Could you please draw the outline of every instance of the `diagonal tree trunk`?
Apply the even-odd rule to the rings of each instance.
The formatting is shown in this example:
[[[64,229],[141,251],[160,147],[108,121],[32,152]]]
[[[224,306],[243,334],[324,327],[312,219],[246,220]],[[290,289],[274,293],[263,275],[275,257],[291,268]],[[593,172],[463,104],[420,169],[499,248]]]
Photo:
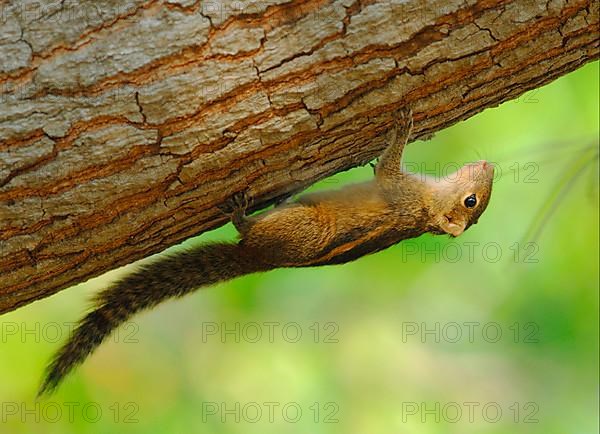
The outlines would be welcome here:
[[[415,1],[326,0],[218,1],[103,0],[94,2],[13,0],[0,2],[0,314],[116,267],[144,257],[226,222],[216,207],[235,192],[247,189],[259,207],[333,173],[370,161],[383,149],[382,133],[389,126],[391,110],[410,103],[414,108],[416,137],[424,137],[533,88],[538,87],[598,57],[598,1],[467,0]]]

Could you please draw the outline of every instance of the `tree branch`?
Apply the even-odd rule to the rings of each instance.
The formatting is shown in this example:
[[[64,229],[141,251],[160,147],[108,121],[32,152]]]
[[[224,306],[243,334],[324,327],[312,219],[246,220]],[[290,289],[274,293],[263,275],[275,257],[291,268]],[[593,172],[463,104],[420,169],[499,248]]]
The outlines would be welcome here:
[[[598,3],[591,1],[465,1],[277,0],[253,3],[241,10],[242,2],[147,1],[47,2],[25,5],[15,0],[0,5],[0,314],[122,265],[139,259],[227,222],[216,207],[236,191],[247,190],[259,206],[342,170],[369,162],[383,149],[383,133],[391,123],[390,113],[399,106],[413,105],[416,137],[424,137],[548,82],[598,57]]]

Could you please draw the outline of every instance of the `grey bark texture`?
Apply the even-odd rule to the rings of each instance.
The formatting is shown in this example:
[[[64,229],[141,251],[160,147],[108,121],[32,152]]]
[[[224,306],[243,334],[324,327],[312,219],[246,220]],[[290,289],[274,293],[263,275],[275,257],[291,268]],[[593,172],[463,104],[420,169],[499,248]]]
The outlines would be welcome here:
[[[338,0],[211,1],[103,0],[93,2],[15,0],[0,2],[0,314],[122,265],[140,259],[227,222],[217,207],[235,192],[247,190],[259,207],[322,178],[373,159],[384,147],[383,139],[394,109],[411,104],[415,114],[415,138],[421,138],[548,82],[598,57],[598,1],[464,0],[402,1]]]

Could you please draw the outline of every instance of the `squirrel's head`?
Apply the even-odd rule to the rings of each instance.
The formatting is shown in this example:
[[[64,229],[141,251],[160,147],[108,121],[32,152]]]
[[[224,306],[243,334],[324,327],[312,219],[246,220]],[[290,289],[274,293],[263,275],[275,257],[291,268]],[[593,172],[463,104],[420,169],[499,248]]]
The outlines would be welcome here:
[[[494,168],[492,164],[483,160],[473,163],[467,164],[452,174],[435,183],[435,189],[433,197],[434,203],[432,208],[434,220],[432,233],[446,233],[454,237],[458,236],[472,225],[477,223],[478,219],[485,210],[490,198],[494,173]]]

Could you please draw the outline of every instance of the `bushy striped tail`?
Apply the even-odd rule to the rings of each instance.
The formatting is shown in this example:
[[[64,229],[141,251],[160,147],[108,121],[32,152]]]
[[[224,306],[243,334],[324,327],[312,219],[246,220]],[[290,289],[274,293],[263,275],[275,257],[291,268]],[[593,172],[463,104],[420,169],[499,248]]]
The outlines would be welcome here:
[[[273,268],[259,263],[258,259],[246,251],[242,245],[230,243],[212,243],[171,255],[146,265],[118,281],[97,295],[94,300],[94,310],[81,319],[70,338],[55,355],[46,370],[44,379],[38,392],[38,397],[51,393],[56,389],[67,374],[80,364],[118,327],[138,312],[152,307],[168,299],[180,297],[199,288],[244,275]]]

